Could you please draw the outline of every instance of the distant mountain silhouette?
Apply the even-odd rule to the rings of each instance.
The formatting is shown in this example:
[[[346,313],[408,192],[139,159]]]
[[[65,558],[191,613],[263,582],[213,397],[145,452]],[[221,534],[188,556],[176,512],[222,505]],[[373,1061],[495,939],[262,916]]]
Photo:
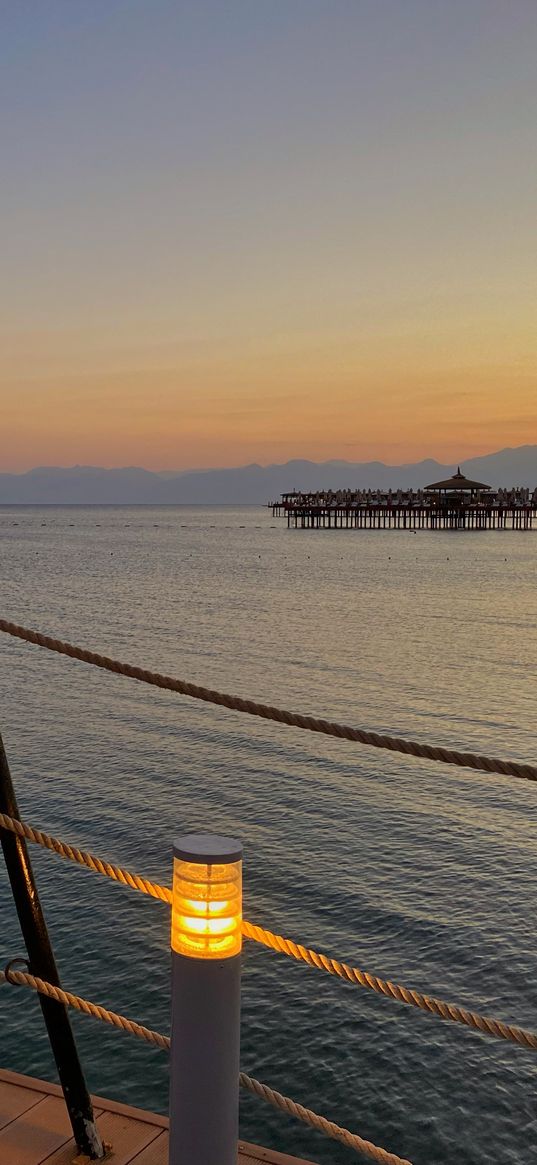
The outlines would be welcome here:
[[[264,467],[255,464],[234,468],[158,474],[138,467],[107,469],[97,467],[77,466],[69,468],[39,467],[22,474],[0,474],[0,504],[262,504],[277,498],[281,492],[294,489],[353,488],[418,488],[450,475],[457,467],[430,460],[398,466],[388,466],[378,461],[358,463],[335,460],[320,463],[304,460],[292,460],[284,464]],[[493,486],[537,486],[537,445],[529,445],[459,462],[466,476],[482,480]]]

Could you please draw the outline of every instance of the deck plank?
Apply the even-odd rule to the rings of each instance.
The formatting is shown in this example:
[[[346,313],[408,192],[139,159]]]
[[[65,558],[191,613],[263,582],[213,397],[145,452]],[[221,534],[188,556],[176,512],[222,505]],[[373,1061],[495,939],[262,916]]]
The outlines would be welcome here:
[[[137,1155],[154,1141],[162,1136],[161,1130],[155,1125],[115,1113],[105,1112],[96,1121],[102,1140],[112,1145],[112,1151],[106,1159],[112,1165],[129,1165],[134,1160],[138,1160]],[[46,1159],[44,1165],[72,1165],[73,1158],[76,1154],[76,1148],[72,1137],[68,1142]]]
[[[70,1139],[71,1129],[65,1103],[57,1097],[45,1096],[0,1131],[0,1161],[15,1165],[40,1165],[54,1151]]]
[[[0,1069],[0,1162],[4,1165],[72,1165],[76,1150],[61,1090],[58,1085]],[[168,1165],[168,1120],[164,1116],[98,1097],[93,1097],[94,1111],[102,1138],[114,1147],[106,1160],[112,1165]],[[238,1165],[313,1165],[306,1161],[240,1141],[238,1148]]]
[[[6,1125],[10,1123],[37,1103],[43,1099],[43,1094],[36,1090],[5,1082],[1,1082],[0,1087],[0,1130]]]
[[[153,1142],[138,1155],[132,1159],[131,1165],[168,1165],[168,1150],[169,1140],[167,1131],[162,1130],[157,1136]]]
[[[314,1163],[306,1160],[297,1158],[274,1150],[265,1149],[259,1146],[240,1141],[238,1147],[239,1151],[238,1156],[238,1165],[314,1165]]]
[[[313,1163],[304,1161],[278,1152],[261,1148],[241,1141],[238,1147],[238,1165],[313,1165]],[[162,1132],[149,1146],[133,1159],[132,1165],[168,1165],[168,1148],[169,1140],[167,1132]],[[110,1158],[111,1165],[115,1158]],[[49,1165],[48,1160],[44,1165]]]

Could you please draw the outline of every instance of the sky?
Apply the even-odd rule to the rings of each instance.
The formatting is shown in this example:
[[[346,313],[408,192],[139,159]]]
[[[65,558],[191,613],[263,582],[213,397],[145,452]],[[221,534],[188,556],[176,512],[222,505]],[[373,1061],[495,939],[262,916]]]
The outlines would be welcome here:
[[[142,465],[156,470],[278,462],[295,457],[406,462],[431,456],[450,463],[507,446],[537,443],[537,0],[41,0],[0,0],[0,222],[2,278],[0,292],[0,470],[19,472],[36,465]]]

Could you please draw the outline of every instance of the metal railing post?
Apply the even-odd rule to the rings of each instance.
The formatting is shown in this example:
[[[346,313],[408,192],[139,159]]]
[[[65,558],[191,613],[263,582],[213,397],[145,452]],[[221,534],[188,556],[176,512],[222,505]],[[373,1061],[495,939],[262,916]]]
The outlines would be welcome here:
[[[40,994],[39,1000],[65,1099],[78,1151],[93,1160],[103,1158],[105,1150],[95,1123],[91,1101],[82,1070],[68,1014],[65,1005]],[[57,986],[61,985],[32,868],[24,838],[0,829],[0,837],[17,912],[29,959],[30,973]],[[0,735],[0,811],[20,821],[20,816],[4,745]]]
[[[175,842],[171,934],[172,958],[172,995],[169,1165],[237,1165],[238,1139],[242,889],[242,847],[235,839],[206,835],[188,835]]]

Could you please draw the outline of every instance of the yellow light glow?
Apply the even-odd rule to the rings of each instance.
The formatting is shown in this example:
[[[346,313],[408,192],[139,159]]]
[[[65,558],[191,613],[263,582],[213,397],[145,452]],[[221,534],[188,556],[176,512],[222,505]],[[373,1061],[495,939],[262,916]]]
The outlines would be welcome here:
[[[239,953],[242,945],[242,861],[220,864],[204,864],[191,862],[174,857],[171,939],[172,950],[180,954],[198,958],[217,958],[230,957]]]

